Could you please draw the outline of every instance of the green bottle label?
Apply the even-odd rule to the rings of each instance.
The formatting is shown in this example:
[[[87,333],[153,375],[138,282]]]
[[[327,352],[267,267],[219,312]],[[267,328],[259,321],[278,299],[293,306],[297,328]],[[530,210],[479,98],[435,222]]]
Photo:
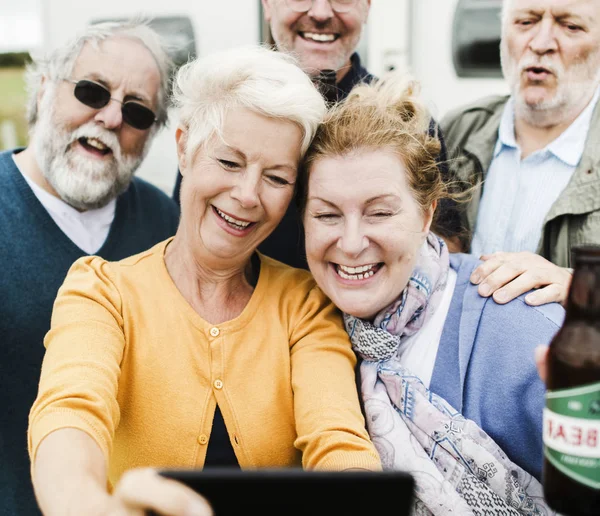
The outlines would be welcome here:
[[[600,489],[600,382],[592,384],[566,389],[548,391],[546,395],[546,407],[544,411],[543,433],[544,451],[546,459],[561,472],[575,481],[594,489]]]

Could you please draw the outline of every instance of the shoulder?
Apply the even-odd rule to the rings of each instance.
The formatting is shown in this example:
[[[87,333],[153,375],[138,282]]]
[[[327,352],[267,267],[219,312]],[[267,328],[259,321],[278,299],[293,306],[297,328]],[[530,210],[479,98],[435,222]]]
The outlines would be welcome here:
[[[482,126],[492,117],[503,109],[509,97],[496,95],[485,97],[471,103],[452,110],[445,115],[440,122],[440,124],[447,137],[455,131],[466,130],[472,131]]]
[[[293,267],[261,254],[261,274],[266,271],[267,275],[266,296],[271,299],[278,298],[281,305],[288,313],[298,315],[318,312],[326,308],[337,310],[333,304],[317,285],[311,273],[307,270]]]
[[[489,325],[501,327],[509,333],[525,328],[535,331],[543,329],[543,335],[546,336],[558,330],[562,324],[565,312],[563,307],[558,303],[550,303],[539,306],[528,305],[525,301],[526,292],[507,304],[498,304],[491,298],[482,298],[477,291],[477,286],[470,283],[470,276],[472,272],[481,262],[477,257],[467,254],[456,254],[451,256],[451,266],[457,273],[456,294],[461,294],[463,298],[462,312],[477,307],[481,312],[478,325]],[[543,340],[537,344],[544,344]]]
[[[165,193],[155,186],[140,178],[134,178],[126,191],[119,197],[117,213],[121,220],[136,225],[138,231],[147,232],[163,236],[154,239],[153,243],[174,234],[179,223],[180,209],[176,202]]]
[[[155,186],[140,178],[134,178],[125,194],[136,200],[139,204],[138,208],[143,209],[161,209],[177,215],[179,215],[179,208],[172,198]]]
[[[0,181],[6,182],[11,171],[18,170],[12,156],[15,153],[24,149],[12,149],[0,152]]]
[[[263,254],[259,252],[261,264],[261,274],[267,273],[270,291],[280,290],[282,294],[291,294],[296,295],[301,292],[308,292],[316,287],[316,283],[310,272],[304,269],[293,267]]]
[[[84,256],[76,260],[70,268],[65,281],[91,285],[95,284],[94,277],[106,285],[111,284],[115,289],[120,290],[123,283],[128,283],[127,277],[144,276],[151,278],[153,263],[159,256],[163,256],[165,247],[172,238],[169,238],[144,251],[120,260],[108,260],[96,255]]]

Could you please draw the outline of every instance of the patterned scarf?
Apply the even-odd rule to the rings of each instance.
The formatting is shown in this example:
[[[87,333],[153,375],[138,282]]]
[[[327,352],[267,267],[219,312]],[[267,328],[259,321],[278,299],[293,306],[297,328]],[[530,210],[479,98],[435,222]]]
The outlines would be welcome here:
[[[427,389],[421,380],[404,367],[397,357],[398,350],[409,336],[414,335],[431,317],[440,302],[447,280],[449,265],[448,250],[443,241],[430,232],[423,246],[418,262],[405,289],[397,300],[378,314],[372,323],[344,314],[344,321],[354,349],[363,359],[360,368],[362,394],[369,433],[380,455],[384,469],[400,469],[409,471],[415,479],[416,486],[413,516],[443,515],[554,515],[544,502],[542,487],[536,479],[510,460],[498,445],[474,422],[464,417],[443,399]]]

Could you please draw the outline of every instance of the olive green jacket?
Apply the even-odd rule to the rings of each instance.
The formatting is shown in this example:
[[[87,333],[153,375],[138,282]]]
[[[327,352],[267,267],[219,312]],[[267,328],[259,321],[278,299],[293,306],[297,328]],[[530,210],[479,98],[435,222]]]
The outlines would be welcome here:
[[[582,158],[565,190],[552,206],[545,218],[541,239],[537,252],[557,265],[564,267],[572,267],[570,250],[576,244],[600,244],[600,101],[594,111]],[[485,178],[492,159],[504,106],[509,96],[495,96],[482,99],[472,104],[449,113],[440,124],[445,135],[451,167],[457,178],[475,185],[473,196],[464,208],[463,221],[471,236],[474,229]]]

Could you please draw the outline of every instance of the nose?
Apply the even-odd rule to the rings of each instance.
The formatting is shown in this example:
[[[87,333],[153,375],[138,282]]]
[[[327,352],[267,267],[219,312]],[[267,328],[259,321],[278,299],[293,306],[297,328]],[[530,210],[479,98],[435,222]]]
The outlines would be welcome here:
[[[548,19],[543,19],[539,25],[536,32],[530,41],[529,48],[535,53],[539,55],[543,55],[557,50],[557,43],[554,31],[554,24],[552,20]]]
[[[95,121],[102,123],[105,128],[111,130],[116,129],[122,125],[122,112],[121,110],[122,106],[120,102],[111,99],[108,104],[99,110],[95,117]]]
[[[318,22],[326,22],[334,16],[334,13],[329,0],[313,0],[310,10],[308,12],[308,16],[314,20]]]
[[[258,177],[246,170],[247,171],[239,173],[236,183],[232,191],[231,196],[239,202],[240,206],[246,209],[250,209],[256,207],[259,203],[259,190],[260,174]]]
[[[369,240],[363,230],[359,221],[346,220],[344,224],[343,231],[337,242],[337,248],[349,257],[358,257],[369,245]]]

